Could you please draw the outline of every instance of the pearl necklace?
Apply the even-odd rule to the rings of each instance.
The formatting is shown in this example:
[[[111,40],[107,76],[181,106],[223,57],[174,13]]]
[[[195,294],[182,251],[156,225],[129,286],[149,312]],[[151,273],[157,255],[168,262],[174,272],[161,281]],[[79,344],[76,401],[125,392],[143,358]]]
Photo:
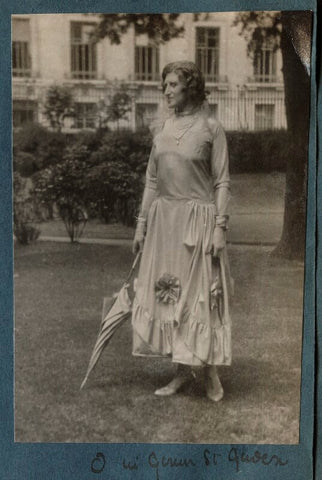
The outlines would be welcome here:
[[[195,113],[191,121],[181,134],[179,136],[174,134],[173,132],[173,137],[175,138],[177,146],[179,146],[180,142],[180,141],[184,135],[188,132],[195,122],[197,116]],[[174,126],[174,122],[173,120],[173,124]]]

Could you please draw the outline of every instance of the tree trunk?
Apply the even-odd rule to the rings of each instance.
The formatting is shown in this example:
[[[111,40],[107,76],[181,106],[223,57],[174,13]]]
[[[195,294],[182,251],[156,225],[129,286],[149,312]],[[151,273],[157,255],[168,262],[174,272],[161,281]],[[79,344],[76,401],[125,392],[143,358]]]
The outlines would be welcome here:
[[[303,259],[305,251],[305,241],[307,178],[308,140],[310,104],[310,78],[297,52],[301,50],[301,45],[296,43],[296,36],[294,32],[298,32],[300,28],[307,27],[309,19],[306,12],[282,12],[282,21],[281,47],[283,60],[283,71],[285,91],[285,102],[287,122],[291,146],[287,162],[284,219],[282,235],[279,243],[272,254],[290,259]],[[310,39],[310,23],[307,37]]]

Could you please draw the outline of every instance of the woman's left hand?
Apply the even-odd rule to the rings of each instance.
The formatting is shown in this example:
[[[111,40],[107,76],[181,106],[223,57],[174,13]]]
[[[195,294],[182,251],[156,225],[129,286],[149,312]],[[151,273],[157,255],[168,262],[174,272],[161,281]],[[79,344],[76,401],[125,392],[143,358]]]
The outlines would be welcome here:
[[[214,257],[218,257],[225,246],[226,244],[226,231],[221,227],[217,226],[214,230],[213,237],[213,255]]]

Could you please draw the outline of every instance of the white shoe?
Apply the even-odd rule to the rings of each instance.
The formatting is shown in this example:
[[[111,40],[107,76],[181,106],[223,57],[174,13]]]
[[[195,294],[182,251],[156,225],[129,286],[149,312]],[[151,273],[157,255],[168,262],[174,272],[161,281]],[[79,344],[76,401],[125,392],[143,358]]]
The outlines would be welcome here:
[[[216,366],[208,366],[207,368],[206,366],[205,378],[207,397],[211,400],[215,402],[219,402],[223,398],[224,394],[224,391],[217,372]]]
[[[154,394],[158,396],[170,396],[176,394],[181,388],[185,384],[190,381],[192,377],[190,367],[188,367],[183,365],[179,365],[175,377],[171,380],[169,384],[155,391]]]

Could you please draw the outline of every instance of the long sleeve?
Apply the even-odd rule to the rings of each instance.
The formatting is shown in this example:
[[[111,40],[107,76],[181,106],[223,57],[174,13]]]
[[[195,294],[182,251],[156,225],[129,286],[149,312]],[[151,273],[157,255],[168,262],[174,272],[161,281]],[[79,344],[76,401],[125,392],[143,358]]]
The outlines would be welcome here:
[[[149,211],[152,203],[156,196],[157,180],[157,175],[155,157],[155,146],[153,145],[150,155],[147,167],[146,173],[145,186],[140,210],[139,217],[143,218],[147,221]]]
[[[217,209],[217,216],[228,216],[228,205],[230,197],[230,186],[229,163],[227,143],[224,131],[221,125],[217,121],[213,130],[214,134],[211,155],[211,166],[215,196],[215,202]]]

